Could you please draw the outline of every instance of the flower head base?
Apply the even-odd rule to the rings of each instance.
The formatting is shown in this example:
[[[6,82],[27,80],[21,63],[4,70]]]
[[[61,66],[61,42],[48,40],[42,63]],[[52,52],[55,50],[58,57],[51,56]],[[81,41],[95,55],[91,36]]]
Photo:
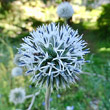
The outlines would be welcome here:
[[[22,88],[16,88],[12,90],[11,91],[9,97],[10,102],[13,102],[16,106],[16,104],[23,103],[25,100],[25,90]]]
[[[57,8],[57,15],[58,13],[59,17],[69,19],[71,16],[72,18],[72,16],[74,12],[72,7],[69,2],[62,2]]]
[[[11,73],[13,77],[20,76],[21,76],[23,71],[21,67],[16,67],[12,69],[12,73]]]
[[[44,25],[38,28],[37,29],[37,30],[30,33],[32,35],[27,37],[23,38],[24,42],[19,50],[22,55],[21,59],[20,57],[21,62],[25,62],[20,66],[26,66],[28,70],[26,73],[27,74],[31,73],[33,74],[32,81],[35,82],[36,82],[42,86],[44,84],[46,84],[46,86],[51,86],[52,89],[54,85],[56,85],[58,89],[61,85],[62,86],[65,88],[67,86],[69,86],[69,83],[75,83],[75,80],[79,78],[76,76],[81,70],[82,65],[86,62],[84,58],[84,55],[89,52],[88,49],[85,49],[87,43],[83,40],[81,40],[82,38],[82,36],[80,36],[79,37],[77,29],[76,31],[70,28],[68,25],[59,27],[61,26],[58,25],[58,26],[53,23],[52,23],[48,25]]]

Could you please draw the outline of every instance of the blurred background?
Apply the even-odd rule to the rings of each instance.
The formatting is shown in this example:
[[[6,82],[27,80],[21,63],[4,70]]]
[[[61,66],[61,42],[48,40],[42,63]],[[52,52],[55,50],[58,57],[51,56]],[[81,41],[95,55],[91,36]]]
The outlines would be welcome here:
[[[86,73],[81,75],[80,74],[78,83],[65,90],[62,89],[58,91],[52,93],[51,100],[51,110],[66,110],[66,106],[70,106],[74,107],[70,110],[110,110],[110,0],[67,0],[70,2],[74,10],[74,13],[71,20],[68,21],[70,25],[74,30],[78,29],[81,36],[82,32],[84,34],[83,38],[88,42],[88,46],[90,49],[91,53],[85,57],[90,60],[90,63],[83,66],[83,71]],[[24,76],[24,75],[13,78],[11,74],[12,69],[16,66],[13,62],[14,57],[17,52],[17,48],[19,48],[23,37],[29,35],[29,32],[43,24],[48,24],[52,22],[60,23],[62,25],[64,22],[64,20],[59,18],[56,12],[57,7],[61,2],[65,0],[0,0],[0,110],[19,110],[25,110],[27,109],[32,99],[27,100],[22,104],[15,105],[9,102],[9,94],[11,89],[18,87],[24,87],[26,91],[26,94],[31,94],[39,89],[34,87],[29,80],[31,78],[28,76]],[[44,96],[45,90],[42,90],[40,94],[36,98],[35,102],[31,110],[44,110]]]

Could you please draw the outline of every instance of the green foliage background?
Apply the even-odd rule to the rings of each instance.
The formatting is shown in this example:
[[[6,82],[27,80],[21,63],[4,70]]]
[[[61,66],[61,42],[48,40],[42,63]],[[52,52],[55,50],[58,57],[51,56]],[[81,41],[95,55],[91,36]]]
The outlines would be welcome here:
[[[110,32],[109,27],[109,5],[103,6],[107,8],[107,12],[105,8],[103,12],[102,9],[104,8],[99,7],[90,11],[86,7],[78,5],[73,3],[73,7],[75,11],[72,21],[71,26],[74,29],[78,29],[80,34],[84,34],[83,38],[88,42],[88,46],[90,49],[91,53],[85,57],[86,59],[90,59],[90,63],[85,65],[82,70],[86,72],[86,74],[82,74],[78,76],[79,80],[77,84],[73,85],[65,90],[62,89],[58,91],[53,91],[51,98],[54,99],[50,102],[51,104],[51,109],[58,110],[66,110],[66,106],[74,106],[74,110],[95,110],[96,107],[99,110],[110,110],[110,93],[109,95],[110,87],[110,40],[108,39],[102,40],[102,38],[108,37]],[[22,1],[18,1],[10,2],[9,6],[6,10],[1,4],[0,9],[0,110],[14,110],[18,109],[25,110],[27,109],[31,101],[31,99],[25,101],[25,103],[16,106],[12,103],[9,102],[9,94],[11,89],[18,87],[25,87],[27,95],[31,94],[39,90],[39,87],[35,88],[34,84],[29,81],[30,77],[25,75],[14,78],[11,75],[11,71],[15,66],[13,63],[13,59],[19,47],[23,37],[29,35],[29,31],[31,31],[40,25],[45,24],[52,22],[63,24],[65,20],[61,19],[59,21],[56,11],[56,7],[60,1],[55,2],[52,6],[50,1],[46,4],[39,0],[28,0],[28,1],[24,0]],[[45,88],[42,88],[40,93],[41,94],[37,96],[34,104],[32,110],[44,110],[44,106],[41,104],[44,102]],[[59,93],[61,96],[59,99],[57,96]],[[97,19],[99,24],[102,23],[101,25],[97,25]],[[30,89],[29,85],[33,86]],[[106,28],[105,23],[106,22],[107,26]],[[103,32],[105,34],[99,34]],[[107,29],[107,32],[104,30]],[[104,25],[103,23],[104,20]]]
[[[110,38],[110,4],[105,5],[101,6],[103,7],[103,10],[99,18],[98,19],[98,26],[100,30],[100,35],[103,39],[108,38]],[[105,36],[105,37],[104,38],[104,36]]]

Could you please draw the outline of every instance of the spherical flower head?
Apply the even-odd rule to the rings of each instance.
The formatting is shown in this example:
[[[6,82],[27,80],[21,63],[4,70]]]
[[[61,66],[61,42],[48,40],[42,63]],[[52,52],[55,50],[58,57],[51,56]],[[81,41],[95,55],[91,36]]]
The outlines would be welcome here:
[[[23,56],[19,59],[25,63],[20,66],[25,66],[27,67],[27,71],[26,74],[32,74],[32,79],[31,77],[32,82],[36,82],[36,85],[40,84],[39,85],[41,86],[46,84],[47,88],[50,84],[51,90],[55,84],[56,89],[57,89],[62,86],[63,87],[69,86],[70,83],[76,83],[74,82],[78,79],[77,75],[81,72],[82,65],[86,62],[84,57],[86,53],[89,53],[88,49],[85,49],[87,44],[83,39],[82,41],[82,36],[78,35],[78,31],[76,29],[76,31],[69,27],[68,25],[59,27],[61,26],[52,23],[51,24],[42,26],[37,28],[37,30],[30,33],[30,36],[28,36],[23,39],[24,43],[21,44],[20,52],[22,55]]]
[[[21,103],[23,103],[25,100],[25,90],[22,88],[16,88],[12,90],[11,91],[9,97],[9,101],[14,103],[15,105]]]
[[[21,67],[16,67],[12,69],[12,73],[11,73],[13,77],[20,76],[21,76],[23,71]]]
[[[57,15],[58,13],[59,17],[63,18],[68,19],[71,17],[72,17],[72,16],[74,12],[72,7],[70,3],[68,2],[62,2],[57,8]]]

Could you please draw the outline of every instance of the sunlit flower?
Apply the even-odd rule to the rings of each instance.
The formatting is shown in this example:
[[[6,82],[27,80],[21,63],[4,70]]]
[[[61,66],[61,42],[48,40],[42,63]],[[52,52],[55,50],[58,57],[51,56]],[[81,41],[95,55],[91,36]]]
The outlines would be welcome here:
[[[22,69],[21,67],[16,67],[12,69],[12,73],[11,73],[13,77],[19,76],[22,75],[23,70]]]
[[[67,105],[66,110],[74,110],[74,106],[68,106]]]
[[[9,101],[14,103],[15,105],[21,103],[23,103],[25,100],[25,90],[22,88],[16,88],[12,90],[11,91],[9,97]]]
[[[70,3],[68,2],[62,2],[57,8],[57,15],[58,13],[59,17],[69,19],[71,16],[72,18],[72,16],[74,12],[72,7]]]
[[[40,84],[41,87],[44,84],[46,84],[47,88],[49,86],[51,86],[51,90],[55,84],[57,89],[61,86],[65,88],[67,85],[68,87],[70,83],[74,83],[76,82],[74,81],[78,79],[77,75],[81,72],[82,66],[85,62],[86,62],[84,57],[86,53],[89,53],[88,49],[85,49],[87,43],[83,40],[82,39],[82,34],[81,36],[79,35],[77,29],[76,31],[70,28],[68,25],[59,27],[61,26],[52,23],[48,25],[44,25],[38,28],[37,29],[37,30],[30,33],[30,36],[28,36],[23,39],[24,43],[21,44],[21,47],[18,52],[22,54],[20,59],[22,63],[21,66],[26,66],[28,71],[27,70],[26,74],[30,74],[31,73],[33,75],[31,79],[33,81],[31,82],[36,82],[36,85]]]

